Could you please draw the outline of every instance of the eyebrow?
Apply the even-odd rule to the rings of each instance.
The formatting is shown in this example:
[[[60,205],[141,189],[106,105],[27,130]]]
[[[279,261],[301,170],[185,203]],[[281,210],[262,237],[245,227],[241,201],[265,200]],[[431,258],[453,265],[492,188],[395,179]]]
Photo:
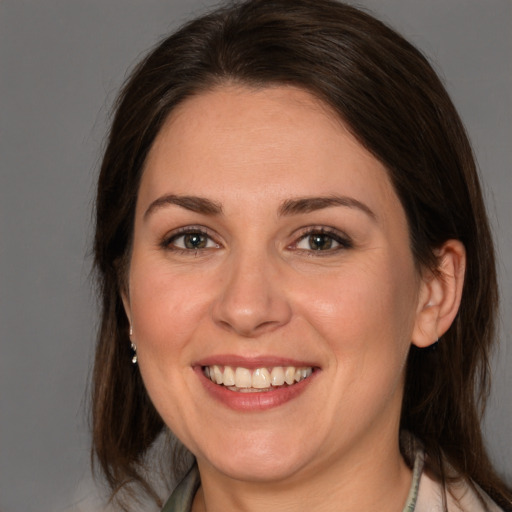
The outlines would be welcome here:
[[[340,206],[358,209],[366,214],[375,221],[377,217],[375,214],[367,205],[352,197],[332,195],[333,196],[307,197],[285,200],[279,208],[278,212],[279,216],[288,216],[307,213],[331,207]],[[169,205],[175,205],[194,212],[210,216],[223,214],[222,204],[203,197],[183,195],[168,194],[161,197],[152,202],[144,214],[144,219],[159,209]]]
[[[175,205],[194,212],[206,215],[218,215],[222,214],[222,206],[221,204],[206,198],[194,196],[169,194],[154,200],[144,213],[144,219],[159,209],[165,206],[171,205]]]
[[[365,213],[374,220],[377,220],[375,213],[364,203],[352,197],[332,195],[333,196],[317,197],[307,197],[287,200],[283,202],[279,210],[279,215],[286,216],[307,213],[331,207],[340,206],[358,209]]]

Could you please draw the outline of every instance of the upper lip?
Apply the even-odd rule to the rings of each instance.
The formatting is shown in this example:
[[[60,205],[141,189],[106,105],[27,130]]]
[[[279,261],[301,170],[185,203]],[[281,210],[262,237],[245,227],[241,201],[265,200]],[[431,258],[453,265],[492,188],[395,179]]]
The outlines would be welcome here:
[[[277,356],[265,356],[247,357],[231,354],[225,354],[223,355],[215,355],[209,356],[195,362],[192,366],[202,366],[202,367],[215,365],[222,366],[241,367],[249,369],[254,369],[268,367],[290,366],[297,367],[311,367],[316,368],[318,365],[309,361]]]

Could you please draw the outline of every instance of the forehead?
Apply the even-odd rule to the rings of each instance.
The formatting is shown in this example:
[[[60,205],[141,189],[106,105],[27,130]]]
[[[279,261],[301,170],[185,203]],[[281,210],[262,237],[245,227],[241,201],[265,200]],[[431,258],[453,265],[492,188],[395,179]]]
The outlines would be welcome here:
[[[381,203],[385,199],[398,202],[385,167],[360,144],[330,107],[306,91],[293,87],[279,86],[259,89],[236,86],[225,86],[188,98],[172,112],[157,136],[147,158],[140,191],[141,201],[147,202],[164,193],[204,195],[216,195],[215,199],[221,201],[237,198],[247,202],[281,200],[308,195],[350,194],[374,203]]]
[[[223,86],[196,95],[179,104],[167,119],[155,140],[148,159],[150,162],[155,153],[163,154],[178,149],[197,149],[198,143],[204,150],[193,154],[198,158],[204,155],[211,159],[217,156],[222,157],[219,147],[232,152],[236,149],[249,160],[251,156],[259,161],[263,156],[267,158],[272,155],[261,151],[268,147],[273,148],[275,158],[282,156],[281,152],[288,146],[299,146],[299,140],[302,144],[309,139],[311,145],[318,145],[321,139],[330,138],[341,132],[348,134],[347,130],[334,111],[323,102],[304,90],[294,87],[277,86],[264,88],[252,88],[240,86]],[[185,156],[181,151],[177,156]],[[223,166],[228,163],[224,159]]]

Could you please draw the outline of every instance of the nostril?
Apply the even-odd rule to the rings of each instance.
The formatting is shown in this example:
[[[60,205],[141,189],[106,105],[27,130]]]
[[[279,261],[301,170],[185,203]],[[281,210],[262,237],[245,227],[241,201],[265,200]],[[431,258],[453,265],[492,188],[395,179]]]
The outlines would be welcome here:
[[[286,295],[283,291],[287,289],[280,280],[266,255],[256,255],[252,252],[246,252],[234,260],[224,276],[225,280],[212,308],[214,321],[221,327],[232,331],[244,337],[254,337],[276,328],[288,322],[291,316],[291,310]]]
[[[224,320],[220,320],[216,323],[225,330],[234,331],[240,336],[248,338],[255,337],[260,335],[271,330],[279,325],[277,322],[271,321],[267,321],[260,323],[253,323],[249,322],[243,323],[242,322],[233,320],[229,321]]]
[[[254,337],[273,330],[285,324],[289,321],[291,314],[288,307],[281,305],[281,308],[273,307],[271,304],[264,308],[258,309],[238,308],[240,309],[229,309],[225,307],[218,307],[214,315],[214,320],[221,328],[235,332],[239,335],[245,337]]]

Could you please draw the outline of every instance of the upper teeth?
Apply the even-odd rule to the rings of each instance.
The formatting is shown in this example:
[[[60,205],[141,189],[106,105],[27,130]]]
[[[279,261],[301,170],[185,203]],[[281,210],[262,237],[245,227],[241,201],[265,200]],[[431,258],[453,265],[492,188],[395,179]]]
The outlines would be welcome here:
[[[267,389],[271,387],[281,386],[285,384],[291,385],[308,377],[312,374],[312,367],[301,367],[297,368],[292,366],[267,368],[265,367],[252,370],[242,367],[235,367],[213,365],[204,367],[204,372],[207,377],[215,383],[223,385],[228,387],[241,388]]]

